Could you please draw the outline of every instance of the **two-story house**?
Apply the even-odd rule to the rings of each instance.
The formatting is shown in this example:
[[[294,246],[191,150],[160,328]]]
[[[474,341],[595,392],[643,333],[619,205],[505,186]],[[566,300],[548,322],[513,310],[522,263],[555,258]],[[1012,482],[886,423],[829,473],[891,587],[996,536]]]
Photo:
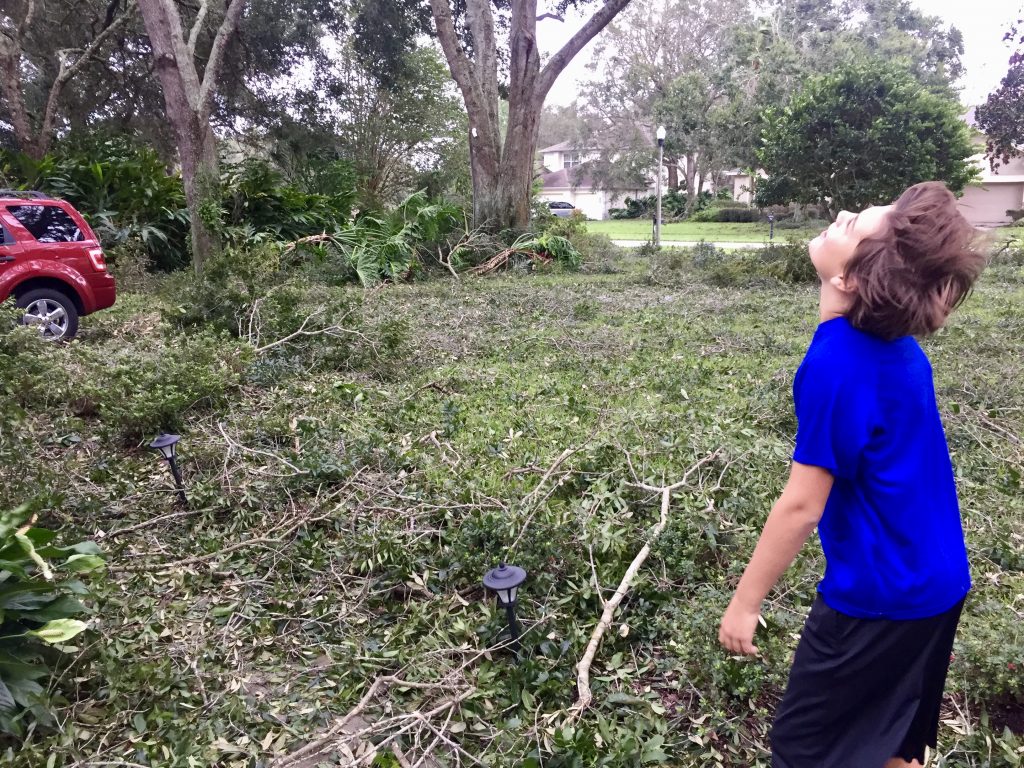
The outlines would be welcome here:
[[[603,190],[587,170],[588,163],[599,158],[599,150],[578,147],[571,142],[562,142],[540,150],[542,169],[540,178],[543,186],[539,196],[543,200],[550,202],[569,202],[590,219],[607,219],[610,208],[620,205],[625,197],[643,197],[654,193],[655,189],[653,182],[646,188]]]

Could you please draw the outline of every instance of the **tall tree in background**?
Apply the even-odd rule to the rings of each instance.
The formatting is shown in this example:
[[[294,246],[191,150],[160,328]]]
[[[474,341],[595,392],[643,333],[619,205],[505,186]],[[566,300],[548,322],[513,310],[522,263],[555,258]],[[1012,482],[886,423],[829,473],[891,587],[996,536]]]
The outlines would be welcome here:
[[[19,3],[6,4],[0,12],[0,102],[17,146],[24,153],[37,160],[47,152],[56,132],[62,123],[66,92],[70,83],[96,62],[136,11],[133,0],[107,0],[103,2],[50,2],[44,7],[42,0],[24,0]]]
[[[437,33],[453,77],[463,96],[469,118],[469,141],[474,193],[474,218],[477,224],[494,230],[527,228],[529,220],[529,204],[540,115],[548,91],[569,63],[631,0],[607,0],[563,47],[542,66],[536,38],[538,0],[504,0],[492,6],[491,0],[465,0],[465,15],[457,18],[449,0],[429,0]],[[508,122],[503,140],[499,116],[499,103],[502,97],[499,66],[503,53],[508,57]],[[499,51],[498,31],[508,26],[508,47]],[[578,4],[572,0],[563,1],[559,10]],[[496,9],[502,25],[496,24]]]
[[[888,203],[913,183],[934,179],[944,181],[955,193],[963,189],[976,173],[969,159],[973,152],[966,125],[960,118],[960,105],[953,99],[929,91],[902,67],[868,58],[831,74],[810,79],[787,107],[769,112],[761,161],[770,178],[761,184],[758,198],[761,205],[794,202],[822,205],[833,220],[840,209],[858,210],[868,205]]]
[[[1020,18],[1004,36],[1004,41],[1010,42],[1015,49],[1009,60],[1009,68],[998,89],[990,94],[985,104],[976,110],[977,125],[987,134],[987,153],[990,164],[994,170],[1000,163],[1007,164],[1013,157],[1024,156],[1024,18]]]
[[[466,190],[444,189],[446,179],[456,188],[459,172],[468,177],[465,131],[466,117],[459,97],[452,92],[448,70],[434,47],[413,49],[402,57],[400,68],[383,77],[375,70],[375,62],[362,60],[351,39],[340,43],[333,55],[332,77],[343,89],[315,121],[292,119],[258,135],[258,139],[269,138],[275,161],[285,169],[304,169],[300,175],[307,175],[306,158],[315,163],[343,162],[353,174],[357,206],[362,210],[376,210],[395,203],[424,185],[439,194]],[[440,171],[429,178],[419,178],[433,169]]]
[[[683,170],[689,210],[693,208],[701,184],[698,175],[711,174],[734,161],[719,113],[728,108],[737,91],[732,82],[733,38],[737,27],[752,20],[748,0],[638,0],[609,29],[592,57],[592,66],[598,74],[586,90],[587,109],[600,120],[599,137],[603,157],[594,163],[593,174],[607,186],[617,184],[625,168],[650,167],[655,125],[664,124],[667,129],[665,155],[670,189],[680,188],[679,169]]]
[[[166,114],[174,130],[191,224],[193,263],[196,271],[201,271],[204,262],[221,248],[213,220],[219,217],[220,202],[217,139],[210,119],[221,66],[242,14],[245,0],[228,0],[225,6],[211,10],[208,0],[203,0],[192,22],[187,38],[175,0],[138,0],[149,38],[166,105]],[[197,65],[197,43],[212,10],[221,12],[216,34],[206,55],[201,77]]]

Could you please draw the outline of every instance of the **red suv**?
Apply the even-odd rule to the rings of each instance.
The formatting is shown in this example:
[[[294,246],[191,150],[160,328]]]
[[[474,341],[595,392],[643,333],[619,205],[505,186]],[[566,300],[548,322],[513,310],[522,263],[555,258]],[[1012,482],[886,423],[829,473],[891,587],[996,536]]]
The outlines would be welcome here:
[[[79,317],[112,306],[115,301],[115,280],[107,271],[103,252],[97,237],[80,214],[67,202],[50,198],[42,193],[0,190],[0,226],[2,237],[0,244],[0,303],[13,294],[17,306],[24,309],[23,322],[38,326],[43,337],[49,340],[69,340],[77,333]]]

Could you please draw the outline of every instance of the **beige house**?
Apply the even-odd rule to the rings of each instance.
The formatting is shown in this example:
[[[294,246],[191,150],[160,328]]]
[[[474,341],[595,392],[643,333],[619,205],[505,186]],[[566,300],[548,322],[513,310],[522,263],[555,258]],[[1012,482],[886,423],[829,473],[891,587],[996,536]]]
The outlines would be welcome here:
[[[596,150],[576,147],[570,142],[562,142],[540,150],[542,169],[540,178],[543,186],[539,198],[549,202],[568,202],[581,211],[588,219],[607,220],[611,207],[621,206],[625,197],[642,197],[655,193],[655,186],[610,190],[602,189],[587,171],[587,163],[598,158],[600,153]]]
[[[1006,211],[1024,209],[1024,157],[1014,157],[1007,165],[1001,165],[993,172],[984,154],[986,137],[978,128],[975,118],[975,110],[973,106],[963,117],[972,130],[972,139],[978,151],[971,159],[981,171],[980,180],[966,188],[958,204],[962,213],[973,225],[989,227],[1010,223],[1011,218]]]

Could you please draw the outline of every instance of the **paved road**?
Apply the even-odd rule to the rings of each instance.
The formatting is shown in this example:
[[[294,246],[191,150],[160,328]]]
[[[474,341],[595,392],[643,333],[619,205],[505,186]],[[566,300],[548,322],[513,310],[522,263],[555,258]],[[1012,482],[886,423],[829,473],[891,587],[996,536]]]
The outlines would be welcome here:
[[[755,249],[763,247],[766,243],[764,242],[715,242],[712,244],[719,248],[730,250],[745,249]],[[697,245],[698,241],[686,241],[664,240],[662,242],[663,247],[692,247]],[[624,247],[641,247],[649,241],[639,240],[624,240],[616,239],[612,241],[616,245]]]

